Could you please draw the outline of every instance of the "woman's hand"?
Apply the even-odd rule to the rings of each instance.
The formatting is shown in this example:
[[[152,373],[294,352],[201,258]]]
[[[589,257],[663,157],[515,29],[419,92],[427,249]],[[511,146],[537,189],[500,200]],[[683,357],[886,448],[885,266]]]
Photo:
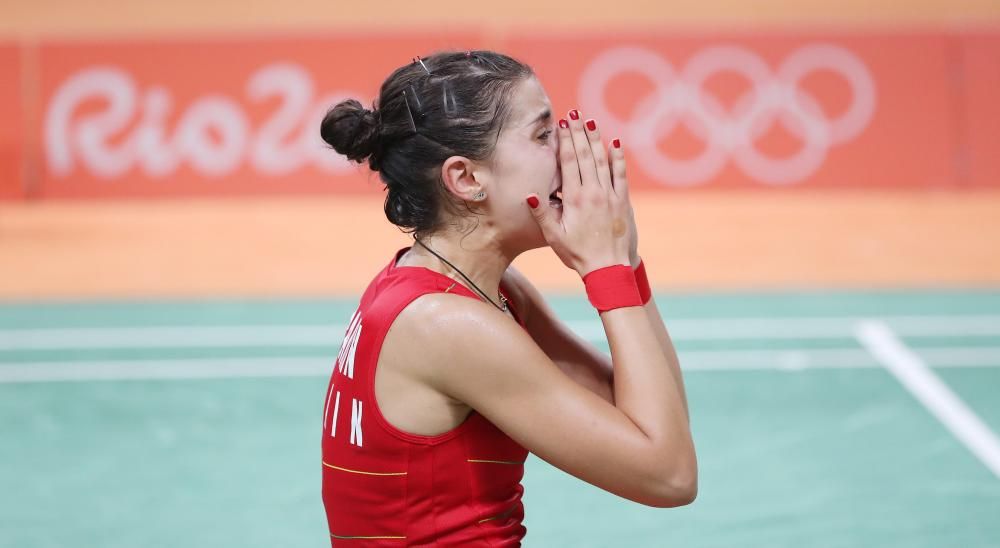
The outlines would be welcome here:
[[[615,264],[638,265],[637,233],[629,197],[624,155],[617,138],[606,151],[595,122],[589,119],[585,124],[575,110],[569,112],[569,120],[560,120],[558,132],[562,183],[562,212],[561,216],[548,200],[540,200],[535,194],[528,196],[527,201],[546,241],[564,264],[583,276],[594,270]]]
[[[628,202],[629,209],[628,214],[629,259],[631,267],[634,269],[638,267],[641,259],[638,253],[638,234],[634,211],[632,207],[627,185],[625,191],[625,197]],[[617,182],[617,177],[615,174],[615,161],[614,163],[615,151],[622,158],[620,159],[622,174],[621,178],[624,179],[625,160],[620,145],[620,140],[616,139],[612,141],[612,175]],[[614,146],[617,142],[618,146]]]
[[[638,268],[641,259],[638,254],[638,241],[637,226],[635,221],[634,210],[631,206],[630,197],[629,199],[629,238],[630,242],[629,247],[629,255],[631,267],[634,269]]]

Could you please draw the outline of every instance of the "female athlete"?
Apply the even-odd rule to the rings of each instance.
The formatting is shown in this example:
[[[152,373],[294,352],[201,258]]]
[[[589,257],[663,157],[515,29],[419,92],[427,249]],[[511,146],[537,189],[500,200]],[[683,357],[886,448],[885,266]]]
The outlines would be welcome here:
[[[387,189],[384,209],[389,221],[414,234],[414,245],[397,252],[364,292],[335,364],[325,403],[322,445],[322,494],[333,546],[518,546],[524,536],[522,494],[523,464],[528,452],[593,485],[645,505],[671,508],[692,503],[697,492],[697,467],[682,378],[673,345],[650,293],[637,248],[637,232],[630,203],[623,150],[617,138],[605,147],[597,124],[573,110],[557,121],[545,91],[528,65],[491,51],[442,52],[398,68],[383,83],[373,111],[352,99],[337,104],[322,121],[321,136],[339,153],[378,172]],[[522,252],[546,245],[582,278],[590,301],[598,310],[611,348],[610,359],[561,324],[538,290],[510,264]]]

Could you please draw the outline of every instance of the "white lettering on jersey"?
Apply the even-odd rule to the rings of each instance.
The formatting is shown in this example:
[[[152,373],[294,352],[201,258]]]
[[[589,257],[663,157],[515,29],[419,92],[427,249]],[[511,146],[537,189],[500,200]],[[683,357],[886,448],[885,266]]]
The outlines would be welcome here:
[[[351,426],[350,443],[362,448],[363,444],[361,424],[362,412],[362,402],[356,399],[352,398],[352,411]]]
[[[359,310],[353,316],[346,335],[337,358],[337,370],[353,380],[355,354],[362,329],[362,324]]]
[[[325,407],[324,411],[323,422],[324,429],[327,422],[330,405],[331,400],[334,390],[334,386],[331,382],[328,392],[328,396]]]
[[[333,418],[331,424],[331,437],[335,437],[336,432],[337,420],[339,412],[340,395],[341,397],[340,391],[336,391],[336,399],[334,405],[334,411]]]
[[[354,330],[360,319],[360,310],[357,310],[354,314],[351,319],[341,347],[338,354],[337,361],[342,362],[345,357],[349,347],[350,335]]]

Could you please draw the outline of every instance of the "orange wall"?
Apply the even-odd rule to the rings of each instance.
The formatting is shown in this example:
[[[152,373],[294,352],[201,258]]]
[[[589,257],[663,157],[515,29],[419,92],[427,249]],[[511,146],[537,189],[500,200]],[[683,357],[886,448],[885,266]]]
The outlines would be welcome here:
[[[414,25],[429,25],[440,30],[461,31],[456,25],[484,25],[496,32],[527,27],[537,30],[600,28],[726,27],[755,28],[760,26],[877,28],[965,26],[1000,22],[1000,3],[995,0],[895,0],[878,2],[869,0],[620,0],[613,2],[508,0],[500,4],[449,0],[383,0],[377,3],[319,0],[176,0],[168,3],[149,0],[35,0],[6,2],[0,5],[0,35],[23,37],[80,35],[147,34],[151,31],[170,33],[209,30],[247,30],[355,28],[393,30]]]

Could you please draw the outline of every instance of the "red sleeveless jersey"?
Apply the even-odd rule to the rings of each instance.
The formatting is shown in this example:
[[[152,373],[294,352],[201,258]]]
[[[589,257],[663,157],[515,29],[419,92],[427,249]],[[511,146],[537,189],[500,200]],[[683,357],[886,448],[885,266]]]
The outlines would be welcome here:
[[[333,546],[435,546],[500,547],[519,546],[524,535],[522,493],[523,464],[528,452],[474,410],[460,426],[437,436],[414,435],[395,428],[381,415],[374,394],[375,369],[384,337],[397,315],[416,298],[427,293],[450,292],[478,299],[471,291],[442,274],[420,267],[399,267],[395,265],[403,250],[370,282],[350,323],[330,380],[323,415],[322,458],[322,494]],[[445,344],[449,337],[443,333],[440,341]]]

